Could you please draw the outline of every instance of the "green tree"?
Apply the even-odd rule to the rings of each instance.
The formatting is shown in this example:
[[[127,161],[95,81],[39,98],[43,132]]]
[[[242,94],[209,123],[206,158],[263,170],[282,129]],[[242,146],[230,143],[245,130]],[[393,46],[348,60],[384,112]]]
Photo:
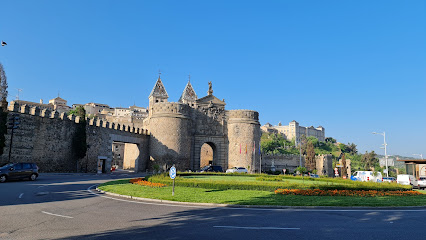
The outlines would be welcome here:
[[[310,171],[315,170],[316,168],[315,154],[314,147],[314,143],[313,145],[312,141],[308,141],[307,145],[306,156],[305,162],[306,164],[306,168]]]
[[[328,138],[325,138],[325,142],[329,143],[333,143],[333,144],[337,142],[334,138],[330,137],[326,137]]]
[[[379,164],[379,161],[375,152],[373,151],[368,153],[366,150],[366,153],[362,155],[361,160],[362,163],[365,170],[372,170],[373,168],[377,168]]]

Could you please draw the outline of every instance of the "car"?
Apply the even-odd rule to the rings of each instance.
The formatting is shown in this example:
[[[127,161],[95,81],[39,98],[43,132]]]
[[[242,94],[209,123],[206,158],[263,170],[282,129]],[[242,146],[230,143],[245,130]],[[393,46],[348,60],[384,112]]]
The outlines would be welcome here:
[[[200,172],[223,172],[223,170],[221,166],[215,166],[210,165],[206,166],[200,169]]]
[[[226,172],[227,173],[248,173],[247,169],[243,167],[232,167],[234,168],[227,169]]]
[[[399,184],[406,185],[410,185],[414,187],[418,187],[418,182],[413,175],[405,174],[399,174],[401,175],[397,175],[397,183]]]
[[[17,179],[28,179],[32,181],[35,181],[39,175],[38,173],[39,169],[37,165],[34,163],[8,163],[0,168],[0,182],[4,182],[8,180]]]
[[[422,176],[421,176],[417,182],[418,182],[418,188],[421,189],[425,189],[426,187],[426,177]]]
[[[382,182],[382,176],[381,172],[365,171],[356,171],[351,177],[350,179],[356,181],[360,181],[367,182],[371,181],[372,182]]]
[[[383,182],[392,182],[390,183],[395,182],[396,182],[396,178],[394,177],[383,177]]]

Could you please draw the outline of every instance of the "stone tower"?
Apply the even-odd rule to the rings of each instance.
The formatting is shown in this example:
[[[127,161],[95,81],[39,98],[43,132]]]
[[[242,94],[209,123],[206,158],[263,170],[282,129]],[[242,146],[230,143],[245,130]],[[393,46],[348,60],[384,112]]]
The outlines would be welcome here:
[[[182,103],[187,104],[192,107],[196,107],[196,100],[198,99],[194,89],[193,88],[190,82],[189,80],[178,102]]]
[[[156,103],[167,102],[168,100],[168,95],[166,90],[161,80],[160,76],[159,76],[149,96],[149,110],[151,109],[151,105],[152,106]]]
[[[229,111],[225,110],[226,103],[214,96],[211,81],[206,96],[199,99],[189,80],[178,102],[167,102],[168,95],[159,77],[149,97],[149,117],[144,120],[144,126],[150,131],[150,157],[149,168],[159,165],[164,171],[174,163],[178,170],[199,170],[203,146],[209,145],[213,152],[212,165],[220,165],[224,169],[235,166],[242,167],[249,167],[251,171],[259,169],[259,151],[252,151],[259,148],[260,138],[260,126],[257,112],[248,110],[237,110]],[[244,146],[244,153],[237,150],[238,146]]]
[[[260,157],[259,148],[261,133],[260,129],[259,116],[258,112],[249,110],[231,110],[227,111],[228,119],[228,139],[229,143],[228,162],[228,167],[244,167],[249,168],[249,171],[259,171]]]

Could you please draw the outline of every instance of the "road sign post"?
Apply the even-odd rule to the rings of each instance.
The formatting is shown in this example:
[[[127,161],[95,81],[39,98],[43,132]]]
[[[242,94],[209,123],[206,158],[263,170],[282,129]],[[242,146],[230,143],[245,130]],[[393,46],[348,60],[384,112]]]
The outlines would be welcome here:
[[[174,195],[175,182],[176,174],[176,169],[173,165],[170,169],[169,174],[170,178],[173,179],[172,195],[173,197]]]

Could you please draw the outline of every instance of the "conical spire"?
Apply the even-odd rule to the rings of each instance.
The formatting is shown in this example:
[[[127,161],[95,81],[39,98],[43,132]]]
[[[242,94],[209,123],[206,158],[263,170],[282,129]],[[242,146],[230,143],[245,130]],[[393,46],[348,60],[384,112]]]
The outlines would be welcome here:
[[[189,80],[183,91],[183,92],[179,100],[179,102],[183,102],[184,103],[190,101],[194,101],[198,99],[196,94]]]
[[[156,83],[149,96],[150,97],[154,96],[152,97],[168,98],[168,95],[162,82],[160,76],[159,76]]]

